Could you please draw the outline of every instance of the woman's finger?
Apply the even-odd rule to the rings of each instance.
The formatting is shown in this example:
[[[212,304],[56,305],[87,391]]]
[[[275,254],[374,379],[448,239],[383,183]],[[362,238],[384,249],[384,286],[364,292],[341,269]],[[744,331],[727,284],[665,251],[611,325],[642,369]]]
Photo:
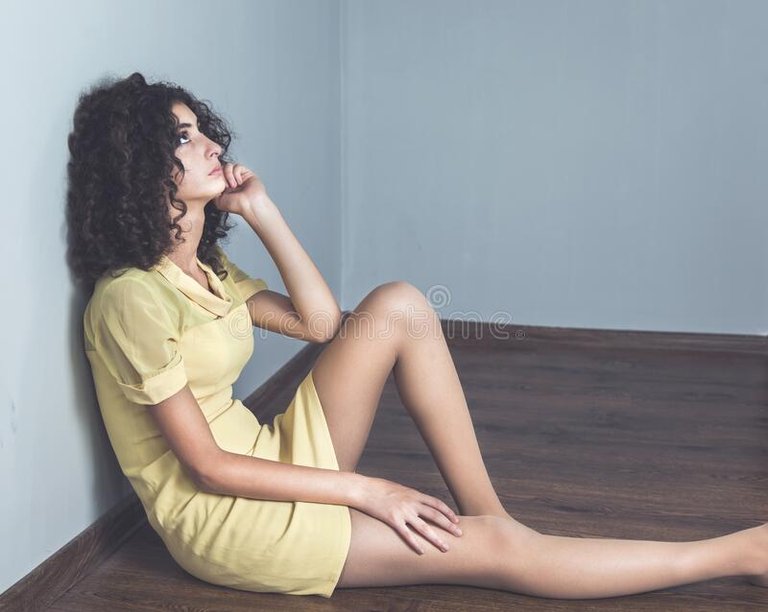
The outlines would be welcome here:
[[[240,174],[241,170],[241,165],[237,163],[233,165],[233,171],[232,171],[234,183],[233,187],[236,188],[241,184]]]
[[[458,536],[462,535],[460,527],[452,522],[447,516],[438,510],[430,506],[425,504],[423,508],[420,512],[420,515],[428,518],[452,534]]]
[[[231,188],[235,188],[237,184],[233,173],[234,165],[229,163],[225,165],[225,170],[224,170],[228,186]]]
[[[424,495],[422,500],[425,504],[437,509],[449,518],[454,523],[458,523],[459,519],[450,507],[444,502],[438,498],[427,495]]]
[[[436,547],[444,552],[449,550],[447,543],[439,536],[431,526],[418,516],[413,519],[414,526],[417,527],[419,532],[429,541],[433,543]]]
[[[403,523],[398,525],[397,531],[401,534],[414,550],[419,554],[424,554],[424,550],[419,543],[414,534],[408,527],[406,523]]]

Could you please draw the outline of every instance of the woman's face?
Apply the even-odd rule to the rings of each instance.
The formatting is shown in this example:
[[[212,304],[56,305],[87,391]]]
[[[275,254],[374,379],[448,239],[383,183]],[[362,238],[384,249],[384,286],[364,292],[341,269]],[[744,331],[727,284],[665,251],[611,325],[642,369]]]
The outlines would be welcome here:
[[[183,177],[178,169],[174,169],[173,179],[177,186],[177,198],[185,201],[189,207],[196,205],[202,207],[212,199],[223,192],[227,186],[223,173],[219,171],[211,174],[212,170],[222,167],[218,159],[222,149],[221,146],[210,139],[198,130],[197,117],[185,103],[177,102],[172,105],[172,113],[179,119],[177,147],[174,155],[182,161],[185,171]]]

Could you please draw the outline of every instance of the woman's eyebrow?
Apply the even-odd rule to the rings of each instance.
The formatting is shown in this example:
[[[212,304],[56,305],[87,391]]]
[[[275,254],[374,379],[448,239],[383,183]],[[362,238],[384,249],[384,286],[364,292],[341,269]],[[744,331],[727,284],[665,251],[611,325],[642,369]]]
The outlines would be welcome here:
[[[193,126],[189,123],[184,123],[177,126],[177,129],[188,128],[186,127],[191,127]],[[199,127],[199,121],[198,123],[196,127]]]

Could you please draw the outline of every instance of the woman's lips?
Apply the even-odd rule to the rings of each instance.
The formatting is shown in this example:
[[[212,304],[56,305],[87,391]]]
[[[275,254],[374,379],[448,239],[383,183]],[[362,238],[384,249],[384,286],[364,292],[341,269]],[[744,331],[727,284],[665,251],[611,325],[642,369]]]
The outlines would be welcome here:
[[[223,172],[221,166],[219,166],[215,168],[208,174],[211,175]]]

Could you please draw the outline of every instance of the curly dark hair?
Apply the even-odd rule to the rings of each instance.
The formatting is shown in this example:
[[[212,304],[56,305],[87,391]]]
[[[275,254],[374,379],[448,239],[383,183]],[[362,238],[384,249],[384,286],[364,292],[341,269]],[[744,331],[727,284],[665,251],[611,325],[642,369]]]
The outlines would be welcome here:
[[[148,84],[141,73],[135,72],[125,79],[103,78],[80,94],[68,140],[69,153],[66,216],[68,232],[67,262],[77,280],[91,294],[98,277],[113,270],[118,277],[124,267],[137,267],[146,271],[173,248],[171,230],[176,230],[176,239],[182,235],[177,221],[187,213],[187,203],[176,198],[177,188],[172,178],[174,167],[184,174],[183,164],[176,156],[178,120],[171,110],[174,103],[183,102],[194,112],[200,123],[199,130],[223,148],[219,157],[222,164],[232,162],[226,155],[233,134],[223,119],[213,112],[210,102],[197,99],[193,94],[173,83],[161,81]],[[205,207],[204,227],[196,255],[223,280],[228,275],[217,253],[216,242],[235,226],[227,224],[228,214],[209,201]],[[182,212],[171,219],[168,205]]]

